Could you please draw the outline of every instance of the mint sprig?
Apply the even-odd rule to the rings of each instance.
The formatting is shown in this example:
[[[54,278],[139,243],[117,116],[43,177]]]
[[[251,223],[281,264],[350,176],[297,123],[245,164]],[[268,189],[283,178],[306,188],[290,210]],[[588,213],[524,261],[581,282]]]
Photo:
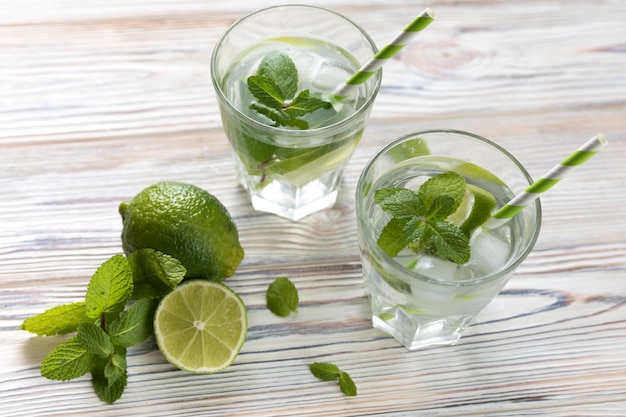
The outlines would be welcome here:
[[[248,88],[257,101],[250,104],[250,108],[273,122],[273,126],[293,127],[304,131],[309,128],[308,122],[300,117],[320,109],[332,109],[332,104],[318,93],[312,93],[307,89],[298,92],[299,77],[297,69],[291,58],[283,53],[272,53],[265,56],[260,63],[256,74],[248,77],[247,82]]]
[[[331,363],[315,362],[309,365],[309,369],[314,376],[323,381],[330,381],[337,380],[342,393],[347,396],[357,396],[357,389],[356,385],[348,373],[340,370],[339,367]]]
[[[432,177],[421,186],[417,192],[404,188],[383,188],[376,191],[373,200],[385,211],[393,216],[382,230],[377,243],[385,253],[391,257],[397,256],[399,252],[406,248],[416,253],[425,252],[459,264],[466,263],[470,257],[469,238],[460,228],[444,220],[456,211],[463,199],[466,187],[466,183],[463,177],[453,172],[446,172]]]
[[[27,319],[21,324],[20,329],[40,335],[52,335],[76,332],[75,336],[53,349],[43,360],[40,367],[42,376],[52,380],[66,381],[91,373],[94,391],[101,400],[110,404],[120,398],[127,383],[127,348],[143,341],[153,333],[153,320],[159,297],[172,290],[185,276],[185,268],[174,258],[151,249],[143,249],[133,253],[128,259],[121,255],[115,255],[103,263],[92,276],[85,295],[85,300],[55,307]],[[130,304],[131,296],[138,299]]]

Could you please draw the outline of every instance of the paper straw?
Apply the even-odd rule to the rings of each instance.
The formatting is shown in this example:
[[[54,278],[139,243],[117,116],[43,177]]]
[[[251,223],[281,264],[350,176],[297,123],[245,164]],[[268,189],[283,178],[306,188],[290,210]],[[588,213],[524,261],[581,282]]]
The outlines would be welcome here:
[[[427,8],[419,15],[401,32],[387,45],[383,48],[344,83],[338,86],[335,90],[329,97],[331,100],[340,101],[349,96],[352,91],[367,80],[391,58],[397,54],[408,42],[431,23],[435,18],[435,13],[431,8]]]
[[[509,202],[492,214],[492,217],[482,226],[489,229],[495,228],[505,223],[519,212],[525,207],[551,188],[562,179],[574,168],[581,165],[598,152],[603,147],[608,143],[606,139],[602,134],[598,133],[560,163],[554,167],[542,177],[536,181],[525,190],[516,196]]]

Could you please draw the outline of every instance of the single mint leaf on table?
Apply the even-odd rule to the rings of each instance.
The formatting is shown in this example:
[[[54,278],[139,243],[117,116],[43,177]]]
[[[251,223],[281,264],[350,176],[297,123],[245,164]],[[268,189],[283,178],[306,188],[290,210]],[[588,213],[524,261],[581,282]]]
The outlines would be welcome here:
[[[347,396],[357,396],[357,389],[356,385],[348,373],[344,372],[340,372],[338,380],[339,380],[340,389],[343,394]]]
[[[85,301],[78,302],[52,307],[44,312],[28,318],[20,325],[20,329],[42,336],[44,335],[49,336],[60,334],[66,334],[76,331],[79,323],[90,320],[86,314]]]
[[[266,292],[266,303],[269,310],[276,315],[282,317],[286,317],[297,310],[299,302],[299,296],[295,285],[286,277],[280,277],[273,281],[268,288]]]
[[[115,255],[100,266],[92,277],[88,285],[85,299],[86,305],[86,313],[89,318],[97,318],[106,313],[116,313],[122,310],[132,295],[133,285],[132,273],[127,259],[121,255]]]
[[[320,362],[316,362],[309,365],[310,370],[313,375],[319,379],[325,381],[337,380],[341,372],[339,368],[335,365],[331,363]]]
[[[114,346],[110,336],[99,326],[95,324],[87,322],[83,322],[78,327],[77,336],[82,345],[85,347],[88,352],[100,357],[105,358],[114,353]]]
[[[97,357],[90,353],[81,342],[77,336],[76,336],[66,342],[59,345],[48,354],[41,363],[41,375],[49,379],[65,381],[77,378],[91,371],[93,364]]]
[[[455,225],[444,220],[457,210],[463,199],[466,185],[462,176],[452,172],[447,172],[432,177],[421,186],[417,192],[404,188],[393,187],[376,190],[374,200],[383,210],[392,216],[389,222],[384,226],[378,239],[378,244],[384,252],[394,258],[400,251],[406,247],[416,253],[424,251],[459,264],[467,263],[470,256],[469,237]]]
[[[120,346],[129,347],[142,341],[153,334],[153,327],[154,313],[158,305],[158,299],[143,298],[137,301],[126,310],[122,312],[118,318],[110,323],[108,327],[108,331],[114,343]]]

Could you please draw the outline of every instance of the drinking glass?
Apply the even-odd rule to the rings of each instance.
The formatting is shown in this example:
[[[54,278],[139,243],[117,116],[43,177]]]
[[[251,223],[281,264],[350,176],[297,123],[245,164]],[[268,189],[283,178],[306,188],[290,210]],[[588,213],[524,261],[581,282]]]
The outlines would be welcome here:
[[[364,30],[348,19],[334,12],[317,7],[301,5],[282,5],[259,10],[235,22],[221,37],[214,49],[211,65],[211,73],[218,100],[222,121],[234,158],[238,179],[249,194],[254,209],[297,220],[314,212],[334,205],[346,166],[361,138],[381,81],[381,70],[377,72],[361,85],[352,97],[332,105],[337,114],[334,118],[321,117],[304,130],[274,125],[272,121],[257,117],[250,109],[250,100],[241,100],[246,90],[246,79],[257,69],[254,65],[243,70],[252,55],[270,53],[273,45],[285,50],[292,58],[298,69],[302,87],[327,96],[378,51],[375,44]]]
[[[507,151],[493,142],[471,133],[449,130],[434,130],[411,134],[397,139],[380,150],[366,165],[357,184],[356,197],[357,228],[363,268],[364,282],[371,304],[373,326],[391,335],[410,350],[437,344],[455,344],[473,319],[500,291],[532,249],[539,234],[541,219],[541,207],[538,199],[524,209],[506,224],[491,231],[480,227],[470,238],[471,258],[466,264],[459,265],[432,255],[402,252],[392,259],[376,244],[381,230],[390,217],[374,202],[374,193],[378,188],[393,187],[418,189],[425,179],[441,172],[453,171],[463,176],[468,183],[492,192],[500,207],[532,183],[531,177],[520,163]]]

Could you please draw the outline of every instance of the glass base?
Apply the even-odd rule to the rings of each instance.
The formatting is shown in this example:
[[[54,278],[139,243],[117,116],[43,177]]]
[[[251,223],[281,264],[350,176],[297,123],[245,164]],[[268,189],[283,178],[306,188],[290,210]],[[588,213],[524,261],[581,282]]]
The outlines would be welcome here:
[[[308,215],[321,210],[332,207],[336,200],[338,192],[335,191],[320,198],[315,200],[308,204],[302,206],[290,205],[283,205],[279,202],[265,199],[261,196],[255,194],[251,195],[251,202],[253,207],[256,211],[267,212],[295,221],[299,220]]]
[[[274,214],[295,221],[315,212],[332,207],[336,201],[343,173],[343,167],[322,175],[316,180],[303,184],[298,184],[291,180],[278,176],[264,178],[261,182],[258,178],[251,176],[240,176],[240,182],[249,192],[252,205],[255,210]]]
[[[392,304],[378,296],[371,296],[372,310],[372,326],[392,336],[409,350],[415,350],[429,346],[438,345],[452,345],[456,344],[471,321],[472,317],[444,317],[431,315],[416,311],[404,305]]]

